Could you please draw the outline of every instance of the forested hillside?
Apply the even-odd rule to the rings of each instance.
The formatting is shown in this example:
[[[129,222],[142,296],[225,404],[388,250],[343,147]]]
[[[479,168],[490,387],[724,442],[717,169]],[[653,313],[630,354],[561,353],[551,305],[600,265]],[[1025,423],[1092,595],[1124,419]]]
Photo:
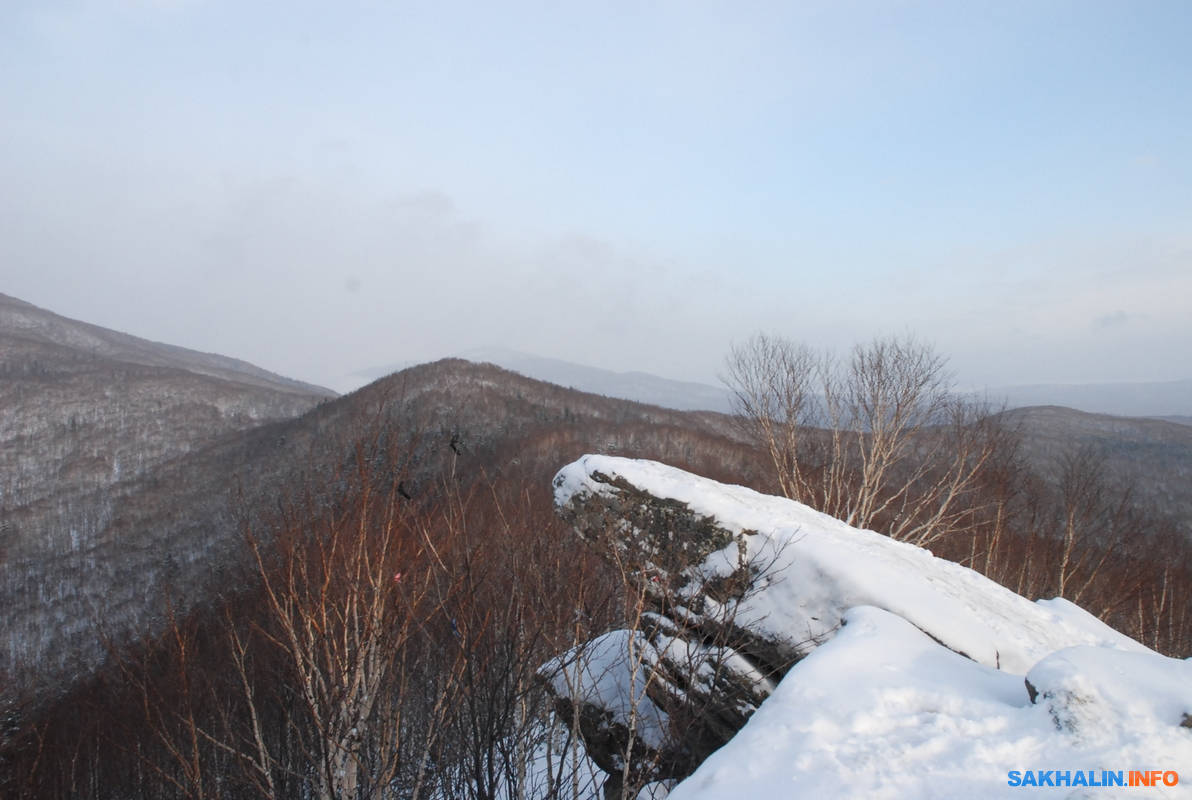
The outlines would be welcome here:
[[[1186,536],[1192,538],[1192,427],[1172,421],[1091,414],[1061,407],[1046,406],[1011,410],[1006,415],[1012,424],[1021,426],[1023,452],[1042,469],[1052,466],[1067,454],[1082,451],[1092,455],[1103,478],[1119,487],[1129,489],[1133,503],[1167,519]]]
[[[329,391],[278,376],[236,360],[156,343],[68,319],[0,294],[0,534],[0,632],[0,672],[31,670],[44,677],[73,674],[94,659],[95,620],[123,606],[122,593],[133,594],[155,580],[134,555],[141,544],[135,534],[126,540],[122,534],[123,497],[153,484],[172,461],[270,422],[295,418],[334,395]],[[111,577],[113,591],[103,584],[105,548],[119,553],[125,577]],[[153,561],[170,565],[174,558],[167,550],[152,555]],[[20,681],[14,677],[5,687],[10,693]]]
[[[159,465],[231,435],[268,422],[297,417],[334,393],[277,376],[242,362],[158,344],[67,319],[0,294],[0,444],[0,524],[6,529],[3,544],[9,551],[41,546],[30,539],[63,536],[81,546],[80,537],[108,512],[103,493],[112,486],[142,480]]]
[[[270,502],[293,481],[335,468],[340,447],[382,406],[405,420],[401,435],[417,446],[418,459],[405,483],[407,493],[436,491],[449,453],[458,479],[471,482],[515,466],[548,481],[557,458],[590,450],[643,454],[720,473],[748,460],[751,452],[737,440],[727,416],[678,412],[582,394],[518,376],[495,367],[455,361],[415,368],[341,399],[325,403],[301,419],[257,427],[117,481],[105,482],[89,493],[81,489],[42,518],[21,507],[12,513],[3,594],[4,669],[14,675],[73,675],[102,656],[96,621],[102,619],[107,635],[116,636],[149,623],[168,591],[189,601],[206,596],[215,580],[242,556],[238,514]],[[158,426],[126,419],[122,431],[133,440]],[[36,537],[30,520],[45,518]],[[13,445],[13,453],[26,453],[26,447]]]
[[[0,596],[5,724],[0,741],[0,790],[12,797],[524,797],[591,796],[603,787],[626,800],[636,791],[592,745],[601,725],[551,698],[539,669],[619,628],[653,618],[639,587],[655,586],[620,545],[594,550],[554,513],[551,481],[560,467],[590,452],[658,461],[709,478],[795,499],[977,571],[1027,598],[1064,597],[1146,646],[1179,658],[1192,652],[1192,548],[1159,503],[1141,503],[1102,443],[1031,433],[1032,420],[984,406],[955,405],[944,381],[935,395],[915,394],[902,358],[939,366],[939,357],[907,341],[883,340],[857,350],[851,402],[816,418],[755,405],[737,418],[709,412],[683,412],[577,392],[484,364],[450,359],[407,369],[342,398],[305,396],[309,411],[293,419],[213,414],[220,402],[194,380],[231,382],[164,366],[93,366],[103,360],[61,355],[58,372],[11,372],[6,390],[41,442],[59,442],[59,466],[25,478],[33,503],[6,509],[8,544]],[[681,503],[650,511],[617,501],[611,511],[657,528],[646,570],[691,555],[666,551],[672,533],[703,530]],[[708,738],[703,711],[671,721],[704,743],[665,775],[671,781],[687,775],[745,720]],[[57,418],[77,377],[77,391],[100,393],[76,412],[108,408],[82,438]],[[610,519],[569,520],[594,535],[631,536],[636,527]],[[134,469],[86,460],[113,458],[120,448],[149,454]],[[30,458],[31,438],[5,440],[11,458]],[[172,381],[161,394],[131,390],[143,381]],[[721,599],[736,596],[730,580],[708,590]],[[206,419],[232,421],[203,438]],[[34,390],[59,404],[25,401]],[[775,680],[791,665],[774,663]]]

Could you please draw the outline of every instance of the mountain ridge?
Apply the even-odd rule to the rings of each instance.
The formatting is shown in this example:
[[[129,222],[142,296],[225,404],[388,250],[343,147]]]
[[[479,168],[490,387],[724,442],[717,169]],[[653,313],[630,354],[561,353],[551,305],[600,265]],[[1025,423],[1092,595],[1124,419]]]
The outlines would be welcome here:
[[[1011,407],[1062,406],[1090,413],[1137,417],[1167,418],[1176,417],[1192,418],[1192,379],[1163,382],[1121,382],[1078,384],[1036,384],[993,387],[986,391],[992,397],[1005,397]]]
[[[640,371],[617,372],[560,359],[539,356],[499,346],[468,349],[450,356],[477,363],[489,363],[534,379],[585,392],[685,411],[711,411],[721,413],[731,413],[731,393],[726,389],[697,382],[675,380]],[[374,380],[415,365],[411,362],[402,362],[363,370],[345,377],[344,388],[364,380]]]
[[[544,357],[499,346],[489,346],[462,351],[451,356],[479,363],[492,363],[530,377],[602,395],[686,410],[707,410],[731,414],[732,392],[727,388],[691,381],[679,381],[640,371],[617,372],[561,359]],[[1005,400],[1009,408],[1044,406],[1062,406],[1089,413],[1162,419],[1183,424],[1192,424],[1192,380],[1162,382],[1073,384],[1030,384],[988,387],[980,393],[996,401]],[[362,370],[344,377],[341,389],[352,390],[370,381],[423,362],[408,361]]]
[[[217,354],[205,353],[178,346],[154,341],[65,317],[14,297],[0,293],[0,335],[15,336],[33,341],[57,344],[124,362],[153,366],[176,367],[207,376],[286,391],[334,397],[337,393],[329,389],[279,375],[242,360]]]

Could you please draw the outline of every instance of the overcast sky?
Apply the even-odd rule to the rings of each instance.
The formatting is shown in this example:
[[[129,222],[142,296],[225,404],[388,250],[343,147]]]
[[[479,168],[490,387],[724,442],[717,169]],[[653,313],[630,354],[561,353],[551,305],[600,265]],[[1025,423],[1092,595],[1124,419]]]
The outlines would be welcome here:
[[[0,291],[71,317],[172,344],[243,358],[286,375],[332,386],[354,371],[493,345],[610,368],[713,383],[729,343],[761,329],[840,349],[874,334],[910,331],[939,346],[966,385],[1192,378],[1192,2],[553,2],[5,1],[0,6]]]

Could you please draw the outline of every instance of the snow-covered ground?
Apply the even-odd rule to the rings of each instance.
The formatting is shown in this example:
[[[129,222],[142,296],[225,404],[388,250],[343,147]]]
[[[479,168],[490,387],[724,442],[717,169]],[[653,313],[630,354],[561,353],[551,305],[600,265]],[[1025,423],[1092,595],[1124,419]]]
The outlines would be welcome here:
[[[737,622],[798,644],[811,654],[795,665],[740,733],[672,791],[673,800],[727,800],[731,798],[974,798],[1015,796],[1024,788],[1037,797],[1192,797],[1192,696],[1192,663],[1163,657],[1111,629],[1083,610],[1063,600],[1030,602],[970,570],[870,531],[857,530],[797,503],[704,479],[657,463],[587,455],[556,476],[556,500],[561,508],[593,496],[616,496],[626,484],[660,499],[677,500],[736,536],[750,562],[762,568],[753,591],[730,612]],[[1111,777],[1142,770],[1179,773],[1178,785],[1097,787]],[[727,575],[739,565],[740,550],[736,542],[697,566],[706,575]],[[1058,771],[1076,785],[1052,786]]]
[[[1030,701],[1023,676],[977,664],[942,647],[899,616],[869,605],[850,609],[840,633],[794,667],[741,732],[671,793],[671,800],[726,800],[730,798],[870,798],[877,800],[924,798],[993,798],[1021,796],[1021,789],[1032,789],[1031,797],[1192,797],[1192,730],[1180,727],[1180,708],[1192,709],[1192,665],[1155,655],[1092,647],[1066,648],[1044,659],[1029,672],[1041,693],[1037,706]],[[1120,772],[1125,782],[1129,770],[1174,770],[1184,781],[1175,787],[1011,787],[1010,772],[1068,772],[1070,779],[1105,783],[1102,770]]]

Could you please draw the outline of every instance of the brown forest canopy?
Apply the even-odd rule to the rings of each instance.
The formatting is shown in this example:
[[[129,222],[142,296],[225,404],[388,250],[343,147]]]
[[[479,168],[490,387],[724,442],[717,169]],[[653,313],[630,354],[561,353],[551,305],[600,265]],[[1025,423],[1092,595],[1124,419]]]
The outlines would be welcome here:
[[[169,797],[358,796],[393,783],[461,796],[546,795],[571,779],[562,762],[578,731],[558,727],[533,671],[563,648],[617,624],[627,611],[621,581],[554,517],[549,482],[558,467],[590,451],[654,459],[723,481],[792,495],[830,511],[848,511],[859,486],[872,493],[865,525],[923,543],[1031,597],[1064,594],[1159,651],[1182,657],[1192,653],[1188,540],[1114,475],[1105,451],[1089,444],[1034,453],[1023,444],[1019,419],[987,407],[954,408],[944,385],[937,410],[887,453],[882,481],[864,483],[875,462],[875,421],[843,406],[826,415],[735,419],[714,413],[680,412],[576,392],[485,365],[449,360],[409,369],[304,414],[218,439],[142,474],[77,495],[48,518],[72,523],[36,536],[8,527],[3,604],[5,724],[0,750],[0,780],[6,796],[145,795]],[[552,743],[553,786],[525,786],[525,753]],[[930,377],[939,363],[917,352]],[[861,377],[881,363],[860,359]],[[952,490],[942,514],[938,487]],[[853,406],[864,411],[864,391],[855,392]]]

